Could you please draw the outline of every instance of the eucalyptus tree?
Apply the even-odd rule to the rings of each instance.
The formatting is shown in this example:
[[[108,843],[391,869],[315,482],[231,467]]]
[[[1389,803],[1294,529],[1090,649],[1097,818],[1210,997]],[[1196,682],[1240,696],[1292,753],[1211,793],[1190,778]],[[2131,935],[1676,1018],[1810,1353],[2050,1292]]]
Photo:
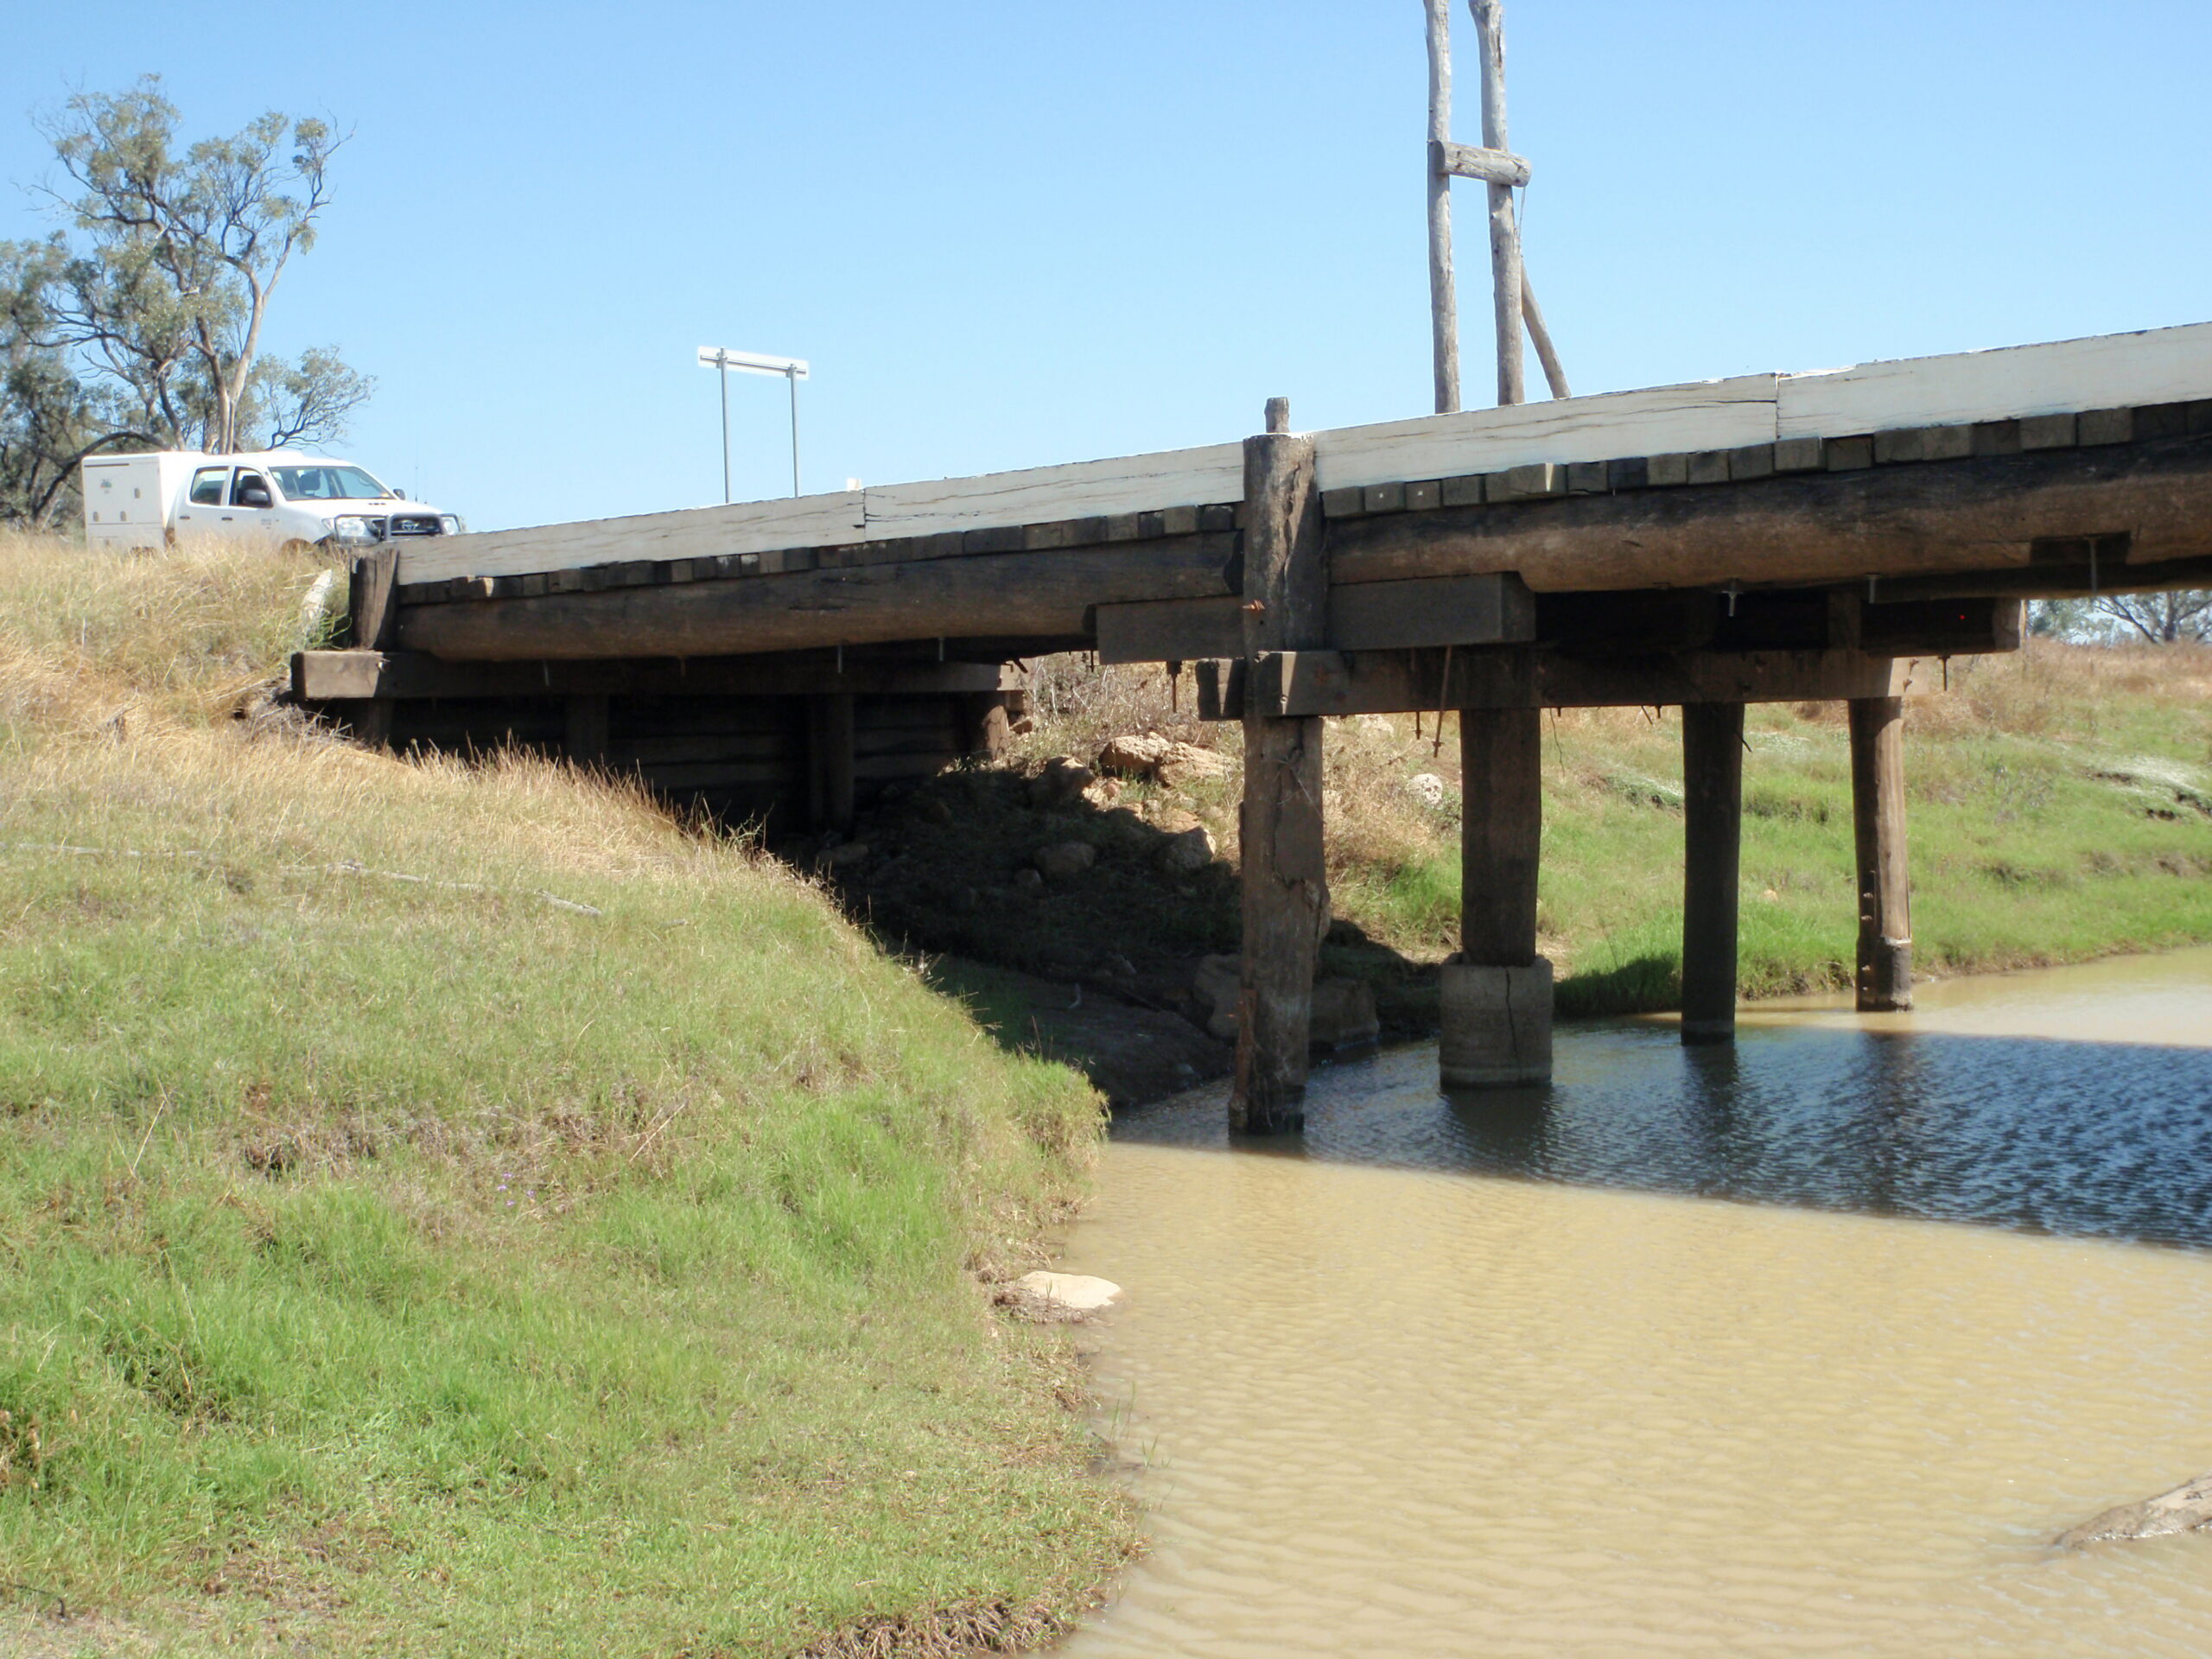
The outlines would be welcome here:
[[[329,348],[312,348],[284,361],[261,349],[273,296],[293,259],[311,251],[330,195],[330,162],[344,140],[324,120],[267,112],[232,135],[186,143],[157,76],[120,93],[78,92],[44,125],[59,170],[42,192],[67,226],[42,240],[0,245],[0,516],[45,518],[81,455],[105,445],[200,448],[216,452],[334,438],[372,386]]]

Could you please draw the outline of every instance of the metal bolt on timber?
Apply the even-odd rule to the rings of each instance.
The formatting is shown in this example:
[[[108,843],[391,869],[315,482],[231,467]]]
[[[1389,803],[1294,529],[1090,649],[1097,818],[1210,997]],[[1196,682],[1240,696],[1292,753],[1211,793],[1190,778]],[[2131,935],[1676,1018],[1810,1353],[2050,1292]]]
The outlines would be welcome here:
[[[1231,1129],[1256,1134],[1294,1133],[1303,1128],[1313,978],[1328,912],[1322,808],[1323,722],[1319,716],[1273,717],[1248,711],[1243,719],[1245,780],[1240,821],[1242,851],[1242,931],[1236,1064],[1229,1114]],[[1313,442],[1289,432],[1287,399],[1267,404],[1267,430],[1244,442],[1244,642],[1247,661],[1266,653],[1318,646],[1325,639],[1326,569]]]

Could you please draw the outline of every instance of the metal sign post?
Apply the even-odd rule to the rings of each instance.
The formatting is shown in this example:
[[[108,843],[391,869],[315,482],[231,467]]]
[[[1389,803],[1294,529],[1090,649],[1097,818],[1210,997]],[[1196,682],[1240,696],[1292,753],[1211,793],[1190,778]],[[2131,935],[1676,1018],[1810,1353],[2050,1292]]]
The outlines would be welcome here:
[[[699,365],[717,370],[721,383],[722,433],[725,503],[731,499],[728,449],[727,373],[732,372],[783,376],[787,381],[790,393],[792,480],[792,496],[801,494],[797,382],[810,376],[810,365],[805,360],[702,346],[696,352]]]

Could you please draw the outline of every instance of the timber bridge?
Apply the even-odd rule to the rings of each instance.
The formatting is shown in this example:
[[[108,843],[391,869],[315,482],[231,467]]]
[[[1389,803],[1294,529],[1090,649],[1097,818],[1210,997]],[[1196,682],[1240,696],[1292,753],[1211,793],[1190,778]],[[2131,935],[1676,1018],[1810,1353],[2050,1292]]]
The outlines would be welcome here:
[[[1902,702],[1953,656],[2017,649],[2024,598],[2212,586],[2212,324],[1801,374],[1765,374],[1298,435],[1277,399],[1260,435],[1210,447],[977,477],[426,541],[356,561],[350,648],[296,658],[293,690],[376,743],[539,744],[734,815],[838,825],[868,791],[998,746],[1029,657],[1086,648],[1108,663],[1195,664],[1202,714],[1243,723],[1243,948],[1235,1124],[1255,1131],[1300,1124],[1317,944],[1327,918],[1320,778],[1325,715],[1458,710],[1465,771],[1463,950],[1443,971],[1443,1080],[1452,1085],[1542,1082],[1550,1073],[1550,967],[1536,954],[1540,710],[1565,706],[1681,706],[1687,804],[1682,1039],[1725,1042],[1734,1033],[1743,711],[1749,702],[1847,701],[1859,874],[1858,1005],[1909,1007],[1911,977],[1901,741]]]

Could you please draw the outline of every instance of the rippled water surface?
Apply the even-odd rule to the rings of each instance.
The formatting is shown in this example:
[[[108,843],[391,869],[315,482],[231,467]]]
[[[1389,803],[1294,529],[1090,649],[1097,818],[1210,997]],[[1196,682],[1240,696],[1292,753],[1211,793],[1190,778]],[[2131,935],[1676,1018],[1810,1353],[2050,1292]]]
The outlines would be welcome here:
[[[2212,1467],[2212,950],[1924,988],[1919,1014],[1866,1020],[1812,1005],[1748,1018],[1734,1052],[1681,1050],[1663,1025],[1563,1031],[1554,1090],[1506,1098],[1440,1099],[1429,1049],[1319,1074],[1304,1151],[1227,1149],[1215,1092],[1124,1119],[1065,1265],[1122,1282],[1126,1304],[1086,1335],[1115,1438],[1151,1511],[1154,1551],[1067,1652],[1078,1655],[2202,1654],[2212,1650],[2212,1535],[2060,1554],[2046,1540],[2082,1517]]]

